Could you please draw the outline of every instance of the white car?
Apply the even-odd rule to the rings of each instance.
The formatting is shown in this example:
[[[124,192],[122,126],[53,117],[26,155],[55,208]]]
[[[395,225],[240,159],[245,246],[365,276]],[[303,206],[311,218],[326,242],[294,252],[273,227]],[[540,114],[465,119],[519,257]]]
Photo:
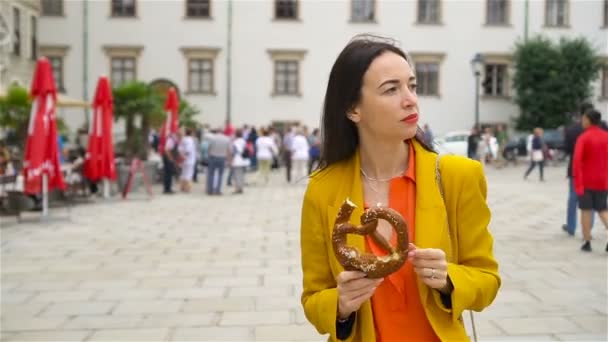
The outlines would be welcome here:
[[[464,156],[467,156],[468,140],[470,133],[469,131],[454,131],[448,133],[445,135],[436,139],[435,140],[435,146],[437,150],[440,154],[452,154]]]
[[[444,136],[436,140],[437,151],[441,154],[452,154],[464,156],[468,156],[468,140],[470,133],[469,131],[454,131],[448,133]],[[490,147],[491,159],[496,159],[498,152],[498,145],[497,140],[494,136],[490,136]],[[477,153],[480,158],[488,152],[484,148],[482,139],[479,144]]]

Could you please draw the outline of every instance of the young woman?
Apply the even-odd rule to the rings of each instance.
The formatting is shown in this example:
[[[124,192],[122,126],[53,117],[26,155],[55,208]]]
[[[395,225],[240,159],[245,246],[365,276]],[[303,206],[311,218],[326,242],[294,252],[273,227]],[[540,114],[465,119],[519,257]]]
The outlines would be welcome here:
[[[417,126],[419,115],[414,70],[404,52],[391,43],[376,37],[362,36],[351,41],[340,54],[331,71],[326,93],[322,123],[322,150],[320,170],[311,175],[303,203],[301,234],[303,281],[302,303],[307,318],[321,334],[330,334],[330,340],[367,341],[455,341],[468,339],[461,318],[462,311],[469,309],[480,311],[492,303],[500,285],[497,263],[493,255],[493,239],[488,229],[490,214],[486,201],[486,183],[480,162],[454,156],[441,158],[440,165],[444,198],[436,181],[436,154],[425,144],[422,131]],[[397,210],[407,221],[411,244],[407,261],[401,269],[383,279],[368,279],[363,272],[344,271],[335,257],[332,247],[331,236],[337,212],[346,197],[358,206],[351,218],[351,223],[357,225],[365,207],[386,206]],[[378,255],[386,254],[370,237],[348,236],[349,246]],[[395,243],[396,235],[387,222],[379,221],[378,230],[387,242]]]

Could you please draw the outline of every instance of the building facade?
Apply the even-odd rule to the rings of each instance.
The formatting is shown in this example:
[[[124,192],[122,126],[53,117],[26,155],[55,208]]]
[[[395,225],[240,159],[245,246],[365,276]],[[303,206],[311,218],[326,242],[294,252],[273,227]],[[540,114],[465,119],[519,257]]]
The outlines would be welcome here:
[[[36,0],[13,0],[11,1],[0,1],[0,94],[4,93],[8,86],[12,84],[17,84],[29,88],[34,68],[35,62],[38,56],[38,31],[40,8],[40,2]]]
[[[164,1],[118,0],[81,1],[42,0],[42,16],[40,20],[40,52],[51,59],[60,88],[70,97],[91,98],[98,75],[109,75],[114,86],[131,79],[175,84],[182,95],[201,110],[198,119],[213,126],[223,125],[229,115],[233,124],[266,125],[274,121],[300,122],[312,127],[318,127],[329,71],[339,52],[353,36],[362,33],[372,33],[393,38],[413,59],[417,73],[422,123],[428,123],[436,133],[471,128],[475,119],[475,80],[470,62],[477,52],[484,57],[480,95],[480,123],[507,123],[519,113],[512,99],[512,52],[517,41],[541,33],[551,38],[584,36],[608,59],[608,0],[575,1],[571,0],[486,0],[464,1],[430,0],[402,1],[360,0],[321,1],[305,0],[273,0],[257,1],[235,0],[180,0]],[[608,107],[608,68],[604,68],[602,76],[594,86],[594,103],[606,114]],[[72,127],[80,125],[84,120],[82,110],[63,113]]]

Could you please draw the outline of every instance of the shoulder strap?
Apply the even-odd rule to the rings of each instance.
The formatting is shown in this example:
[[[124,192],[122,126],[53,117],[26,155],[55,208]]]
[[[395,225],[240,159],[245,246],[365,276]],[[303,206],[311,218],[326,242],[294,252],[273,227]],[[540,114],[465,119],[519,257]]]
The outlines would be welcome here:
[[[435,170],[436,181],[443,201],[447,208],[447,204],[445,204],[445,199],[443,185],[441,180],[441,176],[440,165],[441,155],[437,155],[436,161]],[[471,337],[473,342],[477,342],[478,340],[474,317],[472,310],[467,310],[469,313],[470,320],[472,332],[472,336]],[[449,217],[448,219],[448,230],[450,230],[451,226],[449,222]]]

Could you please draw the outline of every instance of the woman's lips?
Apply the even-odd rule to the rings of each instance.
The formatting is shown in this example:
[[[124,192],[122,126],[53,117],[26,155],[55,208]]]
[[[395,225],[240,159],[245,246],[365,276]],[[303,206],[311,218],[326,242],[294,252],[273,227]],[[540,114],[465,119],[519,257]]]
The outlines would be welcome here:
[[[411,123],[417,123],[418,119],[418,114],[412,114],[410,115],[409,115],[402,120],[401,120],[402,122]]]

